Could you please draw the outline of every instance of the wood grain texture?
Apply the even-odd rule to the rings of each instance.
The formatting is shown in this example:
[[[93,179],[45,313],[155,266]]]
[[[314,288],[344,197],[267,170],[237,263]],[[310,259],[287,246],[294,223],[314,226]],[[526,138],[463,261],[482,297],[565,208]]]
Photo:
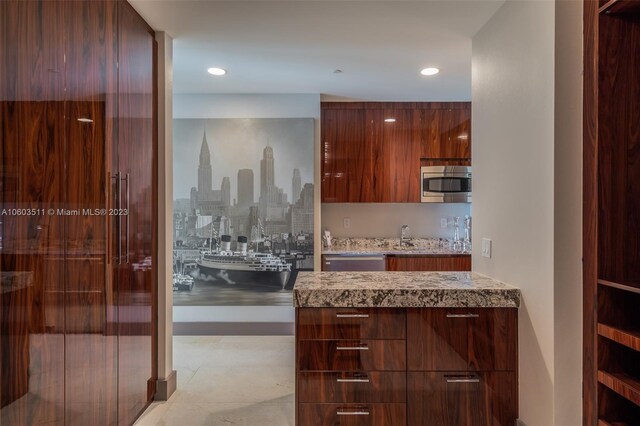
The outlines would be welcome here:
[[[347,102],[343,103],[322,103],[321,116],[321,129],[323,149],[322,170],[322,202],[420,202],[420,173],[421,157],[427,156],[439,158],[464,158],[458,161],[470,162],[470,103],[372,103]]]
[[[485,308],[479,309],[435,309],[408,309],[407,316],[408,331],[407,340],[408,370],[413,371],[517,371],[517,310]],[[468,315],[473,315],[476,317],[463,317]]]
[[[299,406],[299,425],[330,426],[396,426],[406,424],[406,405],[397,403],[377,404],[321,404],[301,403]],[[352,412],[369,413],[366,415],[338,415],[338,411],[346,413]]]
[[[336,109],[340,110],[351,109],[378,110],[401,109],[413,109],[424,110],[439,109],[471,109],[471,102],[321,102],[321,109],[324,110]]]
[[[298,345],[297,361],[300,371],[343,371],[347,372],[360,371],[402,371],[406,369],[406,340],[362,340],[299,340]],[[342,350],[337,348],[349,348]]]
[[[310,402],[327,403],[331,402],[352,403],[356,402],[381,403],[387,402],[396,403],[406,403],[406,372],[388,372],[370,371],[353,373],[339,372],[301,372],[298,377],[299,402]]]
[[[640,352],[640,330],[630,330],[614,327],[599,323],[597,327],[598,335],[605,337],[611,340]]]
[[[59,30],[60,22],[65,22],[63,9],[53,2],[2,1],[0,5],[0,178],[0,208],[49,208],[55,200],[63,200],[64,181],[58,171],[64,164],[64,115],[63,34]],[[64,380],[64,319],[58,314],[64,310],[64,298],[58,295],[64,288],[64,276],[60,262],[51,260],[63,256],[63,221],[59,217],[42,215],[30,216],[9,215],[1,218],[2,249],[0,253],[0,270],[3,287],[13,280],[10,275],[24,273],[26,288],[9,292],[0,291],[0,338],[2,345],[0,356],[0,424],[5,425],[18,425],[54,422],[63,417],[64,399],[56,385]],[[49,372],[37,381],[31,379],[36,372]],[[27,385],[29,392],[25,397],[17,399]]]
[[[462,374],[458,372],[409,372],[408,377],[408,425],[415,425],[498,426],[510,426],[514,424],[517,418],[517,381],[515,372],[488,372],[476,374]]]
[[[371,308],[298,308],[297,337],[302,340],[323,339],[405,339],[406,333],[406,317],[404,309]]]
[[[458,256],[390,256],[386,256],[386,271],[471,271],[471,256],[466,256],[462,255]]]
[[[441,109],[425,110],[421,130],[423,133],[421,151],[421,157],[431,160],[438,159],[471,159],[471,108],[466,109]]]
[[[598,381],[612,390],[635,404],[640,405],[640,381],[633,376],[623,373],[609,373],[605,371],[598,371]]]
[[[156,349],[152,347],[155,326],[152,321],[156,307],[154,288],[157,284],[152,269],[156,267],[156,252],[153,240],[156,209],[153,205],[154,181],[153,171],[154,151],[154,67],[153,62],[155,45],[153,32],[127,2],[120,2],[119,10],[118,126],[118,169],[122,180],[128,175],[128,180],[122,181],[122,207],[127,209],[127,215],[122,217],[120,229],[123,256],[122,264],[118,266],[118,356],[119,360],[118,377],[118,418],[120,424],[132,424],[153,398],[154,389],[149,387],[149,383],[155,383],[154,359]]]
[[[598,182],[597,177],[598,127],[598,91],[597,32],[598,2],[594,0],[585,0],[583,8],[583,47],[584,51],[583,78],[583,230],[583,419],[584,426],[594,426],[597,420],[597,407],[598,403],[596,373],[596,298],[598,271],[597,267],[598,237],[597,233],[598,213]]]

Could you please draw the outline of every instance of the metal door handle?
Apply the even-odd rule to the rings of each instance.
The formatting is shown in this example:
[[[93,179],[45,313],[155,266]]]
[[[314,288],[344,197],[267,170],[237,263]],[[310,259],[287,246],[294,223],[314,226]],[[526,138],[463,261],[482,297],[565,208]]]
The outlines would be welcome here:
[[[365,345],[361,345],[363,346],[337,346],[336,349],[345,351],[347,350],[362,351],[370,349]]]
[[[476,376],[472,375],[468,376],[445,376],[447,384],[448,383],[478,383],[480,382],[480,378]]]
[[[118,234],[117,243],[117,264],[122,264],[122,242],[121,227],[121,217],[119,214],[117,217],[117,236]],[[116,172],[113,177],[116,182],[116,212],[120,213],[119,212],[121,205],[121,182],[120,173]]]
[[[339,383],[369,383],[370,381],[370,379],[366,378],[337,378],[336,382],[337,381]]]
[[[336,316],[338,318],[367,318],[370,316],[367,314],[355,314],[341,313],[337,313]]]
[[[366,416],[370,414],[369,411],[362,410],[352,411],[348,411],[340,410],[340,409],[335,413],[339,416],[351,416],[349,415],[358,416]]]
[[[130,221],[129,217],[130,215],[129,207],[130,201],[130,174],[126,173],[125,177],[121,179],[126,181],[126,190],[125,194],[126,206],[125,208],[127,213],[126,215],[125,230],[126,242],[126,246],[125,263],[130,263],[129,237],[130,235],[129,231]],[[123,212],[118,211],[119,214]]]
[[[478,318],[479,316],[479,314],[475,314],[470,313],[466,314],[447,314],[446,317],[449,318]]]

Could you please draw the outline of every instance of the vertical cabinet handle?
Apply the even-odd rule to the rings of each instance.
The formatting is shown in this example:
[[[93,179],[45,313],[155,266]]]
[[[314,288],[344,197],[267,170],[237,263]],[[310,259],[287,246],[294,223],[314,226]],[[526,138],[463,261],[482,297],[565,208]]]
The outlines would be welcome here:
[[[130,224],[130,173],[125,173],[127,174],[121,179],[126,182],[125,201],[125,208],[127,213],[125,220],[125,239],[126,237],[125,263],[130,263],[130,244],[129,246],[130,234],[129,230]],[[118,213],[122,213],[120,210]]]
[[[117,215],[116,219],[117,225],[117,260],[117,264],[122,264],[122,256],[121,221],[121,216]],[[118,214],[121,206],[121,182],[120,173],[116,172],[112,178],[115,180],[116,188],[115,200],[116,202],[116,211]]]
[[[479,316],[479,314],[474,314],[470,313],[464,314],[457,314],[447,313],[446,316],[448,318],[478,318]]]

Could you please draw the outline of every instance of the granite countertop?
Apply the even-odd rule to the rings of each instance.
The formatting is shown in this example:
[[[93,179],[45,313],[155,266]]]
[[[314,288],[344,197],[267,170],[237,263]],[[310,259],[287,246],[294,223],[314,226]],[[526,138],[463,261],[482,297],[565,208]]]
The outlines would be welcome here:
[[[374,254],[397,255],[450,256],[454,255],[465,256],[469,256],[472,254],[465,252],[454,251],[447,240],[434,238],[411,238],[401,247],[399,238],[333,238],[332,248],[323,248],[322,254],[327,255],[359,255]]]
[[[293,290],[293,303],[295,307],[473,307],[516,308],[520,306],[520,290],[516,288],[478,273],[468,272],[299,272]]]

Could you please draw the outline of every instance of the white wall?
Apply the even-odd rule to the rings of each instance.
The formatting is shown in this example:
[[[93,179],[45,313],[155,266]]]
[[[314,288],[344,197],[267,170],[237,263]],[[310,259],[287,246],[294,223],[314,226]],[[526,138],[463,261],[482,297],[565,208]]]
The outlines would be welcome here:
[[[316,118],[315,154],[313,161],[317,170],[319,163],[319,138],[320,94],[240,94],[236,95],[222,94],[173,94],[173,118]],[[240,306],[231,308],[225,307],[203,307],[175,306],[173,310],[174,322],[247,322],[292,323],[294,319],[294,308],[290,306]],[[319,173],[316,173],[314,187],[316,192],[315,197],[316,235],[320,235],[320,214]],[[320,253],[320,238],[316,238],[315,252]],[[316,256],[316,262],[319,268],[319,256]]]
[[[323,203],[321,211],[322,227],[330,230],[333,236],[340,237],[400,237],[400,227],[404,224],[409,225],[409,236],[417,237],[453,238],[453,224],[443,230],[440,226],[440,219],[445,217],[450,219],[456,216],[464,217],[471,214],[471,204],[389,203]],[[347,230],[343,226],[343,218],[351,218],[351,226]],[[463,224],[461,220],[461,233]]]
[[[572,0],[556,0],[556,16],[555,133],[555,195],[554,264],[555,372],[555,426],[569,426],[581,424],[582,385],[582,230],[582,92],[582,16],[583,2]]]
[[[519,311],[520,418],[528,426],[548,426],[554,424],[554,155],[554,1],[520,1],[508,0],[472,40],[472,115],[474,183],[473,270],[522,288],[523,304]],[[493,240],[493,258],[481,258],[481,240],[484,236]]]

